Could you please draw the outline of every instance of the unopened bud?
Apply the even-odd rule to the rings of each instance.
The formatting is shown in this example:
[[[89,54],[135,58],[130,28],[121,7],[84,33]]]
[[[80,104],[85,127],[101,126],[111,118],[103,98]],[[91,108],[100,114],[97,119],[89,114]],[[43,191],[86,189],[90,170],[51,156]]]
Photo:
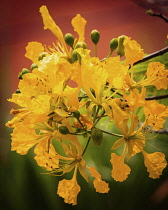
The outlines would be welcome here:
[[[113,38],[110,42],[110,49],[112,53],[118,46],[118,42],[117,38]]]
[[[146,14],[151,15],[153,14],[153,12],[150,8],[150,10],[148,10],[147,9]]]
[[[77,119],[81,118],[80,117],[80,112],[78,111],[74,111],[76,112],[73,112],[74,117]]]
[[[74,38],[72,34],[68,33],[64,36],[65,41],[69,46],[73,48],[74,40]]]
[[[31,73],[30,72],[28,69],[24,68],[23,67],[22,72],[19,73],[18,77],[19,79],[23,79],[23,75],[27,73]]]
[[[33,63],[30,68],[32,70],[39,67],[38,66],[38,65],[34,63]]]
[[[85,42],[78,42],[75,47],[75,49],[80,48],[87,49],[87,46]]]
[[[119,36],[118,39],[118,43],[117,54],[121,56],[119,57],[121,57],[125,55],[123,41],[124,43],[125,36],[123,35],[121,36]]]
[[[100,35],[99,31],[95,29],[94,31],[93,29],[90,35],[92,41],[95,45],[99,42],[100,36]]]
[[[103,133],[100,129],[96,128],[92,128],[91,132],[91,136],[93,141],[96,146],[100,146],[102,144],[103,138]]]
[[[67,127],[65,126],[61,126],[60,125],[59,130],[60,133],[65,135],[70,133]]]
[[[72,53],[72,63],[73,63],[78,60],[78,55],[76,51],[74,50]]]
[[[14,92],[17,94],[21,93],[20,89],[18,89]]]
[[[49,54],[47,52],[43,52],[39,54],[38,60],[40,61],[41,60]]]

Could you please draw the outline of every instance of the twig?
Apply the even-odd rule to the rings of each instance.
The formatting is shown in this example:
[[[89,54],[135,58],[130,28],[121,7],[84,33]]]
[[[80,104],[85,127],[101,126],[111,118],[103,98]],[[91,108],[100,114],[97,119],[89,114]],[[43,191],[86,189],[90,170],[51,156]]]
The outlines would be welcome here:
[[[146,56],[141,60],[138,61],[133,64],[136,65],[142,62],[144,62],[158,56],[165,54],[167,51],[168,53],[168,47],[166,47],[160,50],[150,54]]]
[[[168,98],[168,94],[164,95],[156,96],[146,97],[145,100],[156,100]]]
[[[155,13],[151,10],[146,11],[146,15],[147,13],[148,15],[158,17],[162,19],[166,22],[168,22],[168,18],[162,14],[160,13]]]

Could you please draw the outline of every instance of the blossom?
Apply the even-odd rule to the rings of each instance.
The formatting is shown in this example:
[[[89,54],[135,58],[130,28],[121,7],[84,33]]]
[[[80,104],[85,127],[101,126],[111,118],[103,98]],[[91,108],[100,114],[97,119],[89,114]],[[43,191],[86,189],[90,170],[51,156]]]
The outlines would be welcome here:
[[[79,37],[78,42],[84,42],[85,40],[84,34],[85,32],[85,26],[87,22],[80,14],[77,14],[72,20],[71,22],[73,27],[74,27],[74,31],[76,31],[78,33]]]
[[[101,175],[98,173],[94,167],[87,167],[87,168],[90,172],[93,177],[95,177],[94,181],[93,182],[94,186],[96,190],[96,192],[102,193],[106,193],[111,189],[108,187],[108,183],[107,183],[101,179]]]
[[[40,53],[44,52],[44,48],[42,44],[38,42],[29,42],[27,46],[26,47],[26,52],[25,57],[30,58],[28,59],[32,60],[33,63],[38,63],[38,60]]]
[[[129,65],[128,64],[132,65],[137,61],[142,59],[144,55],[144,54],[143,50],[142,50],[140,45],[134,40],[131,40],[131,38],[126,36],[124,40],[124,44],[123,42],[125,48],[124,49],[126,58],[125,63],[125,65]]]
[[[168,114],[168,107],[154,100],[148,102],[148,86],[151,85],[155,86],[157,90],[163,89],[167,89],[168,83],[168,72],[164,65],[159,62],[150,62],[144,75],[140,80],[134,73],[134,64],[143,58],[144,53],[140,45],[129,37],[125,36],[114,38],[115,42],[114,51],[117,45],[121,47],[122,52],[116,51],[121,55],[125,53],[125,61],[121,61],[120,56],[115,56],[111,57],[111,53],[104,59],[100,59],[97,55],[96,49],[98,42],[94,47],[94,57],[91,56],[91,50],[87,49],[87,45],[85,42],[85,29],[87,21],[79,13],[74,17],[71,22],[74,31],[78,33],[76,39],[69,33],[64,36],[63,32],[50,15],[47,7],[43,5],[40,10],[44,26],[44,29],[48,29],[54,34],[56,39],[50,47],[38,42],[29,42],[26,48],[26,52],[25,56],[32,61],[31,70],[23,68],[19,75],[19,79],[18,90],[7,100],[19,106],[17,109],[11,109],[10,114],[14,115],[12,119],[7,122],[6,126],[14,129],[11,135],[11,150],[23,155],[27,154],[29,150],[33,150],[35,155],[34,158],[38,166],[42,167],[49,174],[55,176],[60,176],[70,172],[73,173],[72,179],[62,179],[58,184],[57,194],[64,199],[65,203],[77,205],[77,197],[81,189],[77,180],[77,173],[79,172],[86,182],[89,182],[89,174],[93,177],[93,185],[96,191],[100,193],[108,193],[110,189],[108,184],[93,166],[88,167],[87,162],[84,158],[86,153],[89,152],[88,148],[91,140],[97,145],[101,147],[101,143],[103,139],[103,133],[112,136],[116,136],[120,138],[113,144],[111,149],[114,150],[121,148],[122,152],[119,154],[112,152],[110,160],[112,167],[111,175],[114,180],[121,182],[127,179],[132,170],[127,162],[138,153],[142,153],[144,158],[144,162],[150,177],[154,179],[159,178],[167,164],[165,155],[161,152],[146,153],[147,136],[154,130],[158,131],[163,128],[164,123]],[[115,126],[118,133],[111,132],[111,128]],[[108,125],[109,131],[105,131],[105,124]],[[120,43],[116,40],[124,41],[123,45]],[[111,52],[113,47],[110,41],[110,46]],[[99,38],[99,32],[96,30],[97,34]]]
[[[150,173],[154,173],[154,172],[151,171],[156,171],[155,173],[161,175],[162,170],[166,167],[166,162],[165,157],[163,153],[157,153],[147,154],[144,150],[146,140],[145,136],[143,132],[143,128],[145,127],[145,123],[138,128],[138,119],[137,115],[132,114],[131,119],[131,123],[129,127],[128,124],[129,115],[126,115],[124,111],[120,110],[120,108],[114,103],[112,104],[113,108],[113,116],[117,127],[119,128],[123,135],[123,137],[118,140],[113,144],[112,149],[113,150],[114,150],[124,145],[124,150],[120,158],[117,154],[111,154],[111,162],[113,165],[112,176],[115,180],[119,181],[123,181],[128,177],[126,176],[130,173],[130,169],[124,162],[124,158],[126,158],[127,162],[133,156],[137,153],[141,152],[144,156],[145,161],[145,165]],[[150,177],[155,178],[155,175],[150,175]],[[123,120],[123,116],[125,116],[125,120]],[[160,164],[160,168],[158,167]],[[122,172],[122,176],[120,175]]]
[[[158,130],[162,129],[163,127],[163,125],[167,116],[168,116],[168,109],[165,105],[161,104],[160,104],[155,100],[151,101],[146,101],[146,106],[144,106],[144,113],[146,117],[148,125],[152,127],[153,129]]]
[[[80,191],[80,187],[77,182],[76,179],[76,172],[75,170],[73,178],[70,180],[68,180],[64,179],[59,182],[58,187],[57,193],[59,196],[64,198],[64,202],[69,204],[76,205],[77,203],[77,196]]]

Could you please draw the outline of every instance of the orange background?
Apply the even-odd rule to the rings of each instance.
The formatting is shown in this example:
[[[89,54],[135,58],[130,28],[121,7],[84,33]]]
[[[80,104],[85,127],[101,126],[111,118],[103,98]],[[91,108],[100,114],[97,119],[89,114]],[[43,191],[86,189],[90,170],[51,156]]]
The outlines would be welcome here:
[[[92,50],[93,46],[90,42],[90,32],[94,29],[100,30],[101,38],[98,48],[98,56],[105,57],[109,51],[109,41],[113,38],[123,34],[130,36],[139,42],[146,53],[150,53],[164,47],[167,33],[167,26],[165,22],[159,18],[149,16],[145,14],[146,10],[154,7],[158,10],[160,6],[153,4],[147,4],[147,7],[143,6],[144,0],[139,1],[135,0],[102,0],[104,1],[88,0],[83,1],[75,0],[71,1],[41,0],[29,0],[25,1],[19,0],[15,1],[11,0],[6,0],[1,3],[1,13],[0,35],[1,37],[0,44],[2,56],[1,57],[1,64],[8,74],[6,79],[10,80],[11,88],[12,92],[16,90],[18,82],[17,76],[19,71],[24,67],[29,68],[31,63],[29,60],[24,57],[25,51],[25,47],[29,41],[37,41],[48,45],[55,41],[55,38],[51,32],[43,29],[43,24],[39,9],[41,5],[46,5],[51,15],[61,29],[65,33],[69,32],[75,34],[71,25],[71,20],[75,15],[79,13],[88,21],[86,27],[86,42]]]

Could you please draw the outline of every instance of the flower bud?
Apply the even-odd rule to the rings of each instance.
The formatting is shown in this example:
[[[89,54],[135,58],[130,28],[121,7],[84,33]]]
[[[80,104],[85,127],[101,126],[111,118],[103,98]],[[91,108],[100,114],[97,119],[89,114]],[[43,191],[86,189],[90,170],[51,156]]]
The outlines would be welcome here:
[[[113,38],[110,42],[110,46],[111,54],[118,46],[118,42],[117,38]]]
[[[125,37],[124,35],[120,36],[118,38],[118,43],[117,54],[121,56],[120,57],[124,56],[125,52],[124,51],[124,45],[123,44]]]
[[[22,76],[27,73],[31,73],[30,72],[28,69],[24,68],[23,67],[22,72],[19,73],[18,77],[19,79],[23,79],[23,77]]]
[[[68,33],[64,36],[64,38],[65,42],[71,47],[73,48],[74,40],[74,38],[72,34]]]
[[[81,118],[80,117],[80,112],[78,111],[74,111],[76,112],[73,112],[74,117],[77,119]]]
[[[39,67],[38,66],[38,65],[34,63],[33,63],[30,68],[32,70]]]
[[[20,89],[18,89],[14,92],[17,94],[21,93]]]
[[[61,126],[60,125],[59,130],[60,133],[65,135],[70,133],[67,127],[65,126]]]
[[[48,53],[47,52],[43,52],[39,54],[38,61],[42,60],[43,58],[47,56]]]
[[[150,8],[150,10],[148,10],[147,9],[146,14],[151,15],[153,14],[153,12]]]
[[[74,50],[72,53],[72,63],[73,63],[78,60],[78,53]]]
[[[80,48],[87,49],[87,46],[85,42],[78,42],[75,47],[75,49]]]
[[[103,133],[100,129],[96,128],[92,128],[91,132],[91,136],[93,141],[96,146],[100,146],[102,144],[103,138]]]
[[[99,42],[100,36],[100,35],[99,31],[95,29],[94,31],[93,29],[90,35],[92,41],[95,45]]]

